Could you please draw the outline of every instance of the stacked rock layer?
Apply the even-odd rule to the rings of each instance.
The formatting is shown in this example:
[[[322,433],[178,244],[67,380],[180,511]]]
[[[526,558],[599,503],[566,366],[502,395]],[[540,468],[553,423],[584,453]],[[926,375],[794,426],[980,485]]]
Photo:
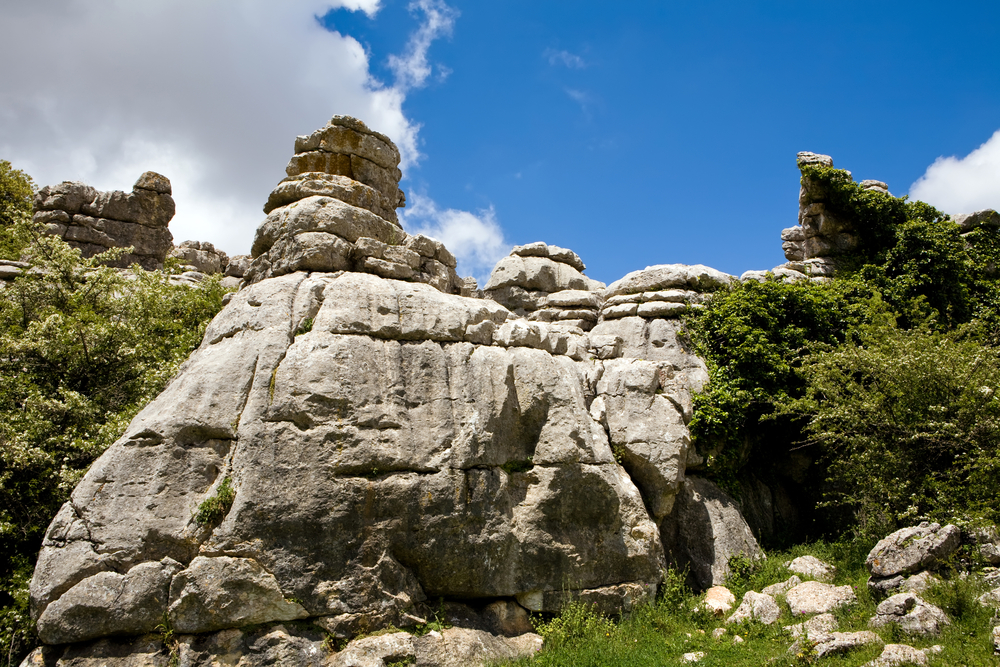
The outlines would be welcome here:
[[[588,330],[597,322],[601,299],[601,292],[606,285],[582,275],[586,265],[574,251],[540,242],[513,247],[511,254],[497,264],[483,290],[485,296],[503,305],[516,314],[534,321],[553,322]]]
[[[369,129],[361,121],[336,115],[328,125],[310,135],[297,137],[295,153],[287,168],[288,177],[275,188],[264,208],[267,217],[258,229],[251,252],[252,261],[243,276],[246,285],[297,271],[355,271],[371,273],[386,278],[426,283],[443,292],[457,294],[466,286],[455,271],[456,259],[440,242],[421,235],[412,236],[404,233],[397,220],[395,208],[405,205],[405,197],[398,187],[400,153],[388,138]]]
[[[59,184],[41,188],[36,195],[34,220],[46,225],[47,231],[62,238],[81,251],[84,257],[91,257],[114,247],[132,247],[133,251],[122,255],[113,265],[125,268],[136,263],[148,270],[161,269],[167,253],[173,248],[173,238],[167,227],[175,212],[175,204],[171,194],[171,185],[167,178],[154,172],[146,172],[138,179],[131,193],[119,191],[101,192],[83,183],[66,181]]]

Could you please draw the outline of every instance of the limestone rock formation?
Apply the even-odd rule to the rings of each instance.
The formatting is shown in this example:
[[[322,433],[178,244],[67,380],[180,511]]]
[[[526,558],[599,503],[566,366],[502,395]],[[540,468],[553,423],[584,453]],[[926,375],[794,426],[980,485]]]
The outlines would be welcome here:
[[[797,226],[783,230],[781,237],[786,258],[791,262],[802,263],[807,269],[804,273],[820,275],[832,275],[833,262],[830,258],[852,251],[857,247],[858,239],[852,220],[842,218],[828,208],[828,193],[822,184],[804,174],[802,180],[799,201],[799,218]],[[833,160],[828,156],[807,152],[799,152],[798,157],[799,166],[814,164],[829,167],[833,167]],[[885,184],[876,181],[865,181],[861,186],[889,193]]]
[[[228,255],[223,251],[216,249],[212,243],[187,240],[181,243],[170,251],[169,256],[176,258],[183,264],[189,265],[196,271],[206,274],[226,273],[230,261]]]
[[[584,276],[585,265],[575,252],[556,246],[550,246],[542,241],[513,247],[511,254],[497,264],[483,290],[485,296],[503,305],[516,314],[534,321],[555,322],[588,330],[596,324],[604,284]]]
[[[90,257],[115,247],[132,247],[134,251],[124,254],[114,265],[124,268],[136,263],[148,270],[162,268],[165,257],[172,248],[172,236],[167,227],[175,212],[175,205],[171,195],[171,185],[167,178],[154,172],[145,172],[137,181],[129,194],[121,191],[101,192],[83,183],[66,181],[41,188],[36,195],[34,220],[46,225],[47,231],[62,238],[81,251],[85,257]]]
[[[692,396],[708,380],[705,365],[685,344],[674,309],[638,310],[647,303],[692,305],[734,278],[704,267],[662,266],[631,274],[608,289],[611,296],[635,298],[636,315],[604,318],[603,285],[585,277],[577,254],[545,243],[523,246],[498,265],[481,299],[454,273],[455,259],[438,241],[405,234],[380,206],[393,199],[398,155],[390,142],[351,119],[335,118],[330,125],[298,142],[287,180],[257,233],[250,263],[224,269],[243,272],[243,287],[211,323],[200,346],[161,395],[136,416],[122,437],[95,462],[48,529],[31,586],[31,606],[43,642],[46,661],[88,655],[122,667],[146,654],[147,634],[166,618],[191,666],[241,659],[247,664],[318,665],[317,638],[291,623],[301,619],[343,639],[391,625],[406,628],[429,619],[429,600],[468,604],[451,635],[399,641],[427,647],[420,664],[455,664],[457,654],[481,661],[478,645],[511,657],[533,642],[521,634],[517,647],[502,638],[528,631],[527,611],[554,612],[574,598],[614,615],[654,595],[667,559],[691,567],[702,587],[721,582],[731,555],[761,553],[735,503],[707,480],[688,477]],[[352,168],[320,195],[304,186],[309,168],[341,169]],[[510,309],[500,302],[516,288],[541,307]],[[590,312],[589,317],[540,316],[546,310]],[[191,257],[208,250],[188,243]]]
[[[295,143],[295,153],[286,170],[288,176],[271,194],[265,207],[267,217],[257,230],[251,253],[252,260],[243,273],[244,285],[298,271],[358,271],[398,280],[426,283],[445,293],[460,294],[467,285],[455,272],[456,259],[439,241],[420,235],[411,236],[402,231],[394,210],[406,202],[399,185],[399,151],[388,138],[367,128],[360,120],[336,115],[328,124],[310,135],[298,137]]]
[[[879,604],[876,610],[876,615],[871,618],[868,624],[872,627],[880,627],[891,623],[897,624],[902,631],[914,635],[939,635],[942,627],[951,623],[942,610],[911,593],[900,593],[890,597]]]

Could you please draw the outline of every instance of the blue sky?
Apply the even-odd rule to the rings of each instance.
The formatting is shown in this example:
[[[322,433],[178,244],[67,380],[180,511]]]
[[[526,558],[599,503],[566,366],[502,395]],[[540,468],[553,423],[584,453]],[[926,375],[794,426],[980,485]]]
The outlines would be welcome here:
[[[1000,52],[993,34],[1000,23],[1000,3],[860,2],[572,2],[396,0],[299,1],[275,8],[200,17],[224,22],[231,41],[223,54],[206,47],[193,55],[174,52],[166,40],[155,54],[173,72],[177,95],[208,97],[202,113],[177,109],[184,122],[161,119],[144,155],[142,113],[129,125],[133,141],[113,148],[113,128],[79,130],[98,145],[75,172],[58,176],[58,150],[44,151],[0,128],[0,157],[14,156],[51,180],[79,177],[102,183],[147,159],[181,174],[202,170],[213,188],[190,186],[189,227],[181,219],[183,187],[177,194],[179,228],[204,235],[231,252],[245,251],[262,214],[244,212],[247,200],[257,212],[291,152],[293,135],[310,132],[335,113],[352,113],[397,140],[408,157],[402,185],[412,203],[405,224],[435,233],[457,248],[465,272],[482,277],[510,245],[539,240],[575,249],[588,265],[588,275],[609,283],[630,271],[659,263],[702,263],[735,274],[782,264],[779,230],[796,222],[798,181],[794,157],[800,149],[826,153],[857,177],[883,179],[898,196],[924,177],[918,192],[950,213],[1000,206],[1000,136],[990,141],[1000,127]],[[0,121],[16,124],[61,97],[42,98],[37,89],[21,94],[0,93]],[[268,150],[247,148],[231,165],[212,166],[231,145],[256,140]],[[93,105],[97,125],[111,102],[81,93],[75,102]],[[221,71],[192,91],[186,79],[203,77],[198,68]],[[180,2],[189,22],[198,18],[204,3]],[[82,1],[98,19],[109,2]],[[117,114],[140,108],[125,100]],[[214,131],[189,129],[200,121]]]

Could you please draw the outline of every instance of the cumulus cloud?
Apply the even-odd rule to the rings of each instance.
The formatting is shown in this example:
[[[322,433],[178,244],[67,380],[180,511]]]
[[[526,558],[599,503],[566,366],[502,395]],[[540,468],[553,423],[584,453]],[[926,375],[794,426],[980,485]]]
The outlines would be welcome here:
[[[432,43],[439,38],[451,35],[457,17],[460,13],[439,0],[416,0],[408,5],[411,13],[422,13],[424,17],[420,27],[413,33],[402,56],[389,56],[389,66],[395,77],[395,87],[405,93],[412,89],[423,87],[433,71],[428,58],[428,52]],[[446,76],[449,70],[437,67],[442,77]]]
[[[324,29],[319,19],[335,7],[377,15],[380,0],[234,0],[230,3],[189,0],[37,0],[0,4],[0,110],[0,156],[31,174],[39,185],[79,179],[102,189],[128,189],[145,169],[165,174],[172,182],[178,211],[170,226],[177,243],[186,239],[210,241],[232,254],[248,251],[268,193],[283,177],[295,135],[318,129],[335,113],[355,116],[394,139],[400,149],[404,171],[418,163],[418,125],[401,110],[408,91],[424,85],[432,70],[427,54],[432,41],[451,32],[457,13],[439,0],[419,0],[410,7],[421,20],[402,55],[392,60],[396,81],[389,86],[370,74],[368,53],[353,37]]]
[[[1000,209],[1000,129],[990,139],[963,158],[955,157],[939,157],[911,187],[909,193],[912,198],[922,200],[950,214],[970,212],[987,208]]]
[[[481,288],[485,284],[490,272],[496,263],[509,252],[511,246],[507,243],[492,207],[475,213],[452,209],[441,209],[432,199],[420,194],[409,194],[407,208],[400,211],[403,228],[410,234],[422,234],[443,242],[458,260],[458,273],[464,276],[471,275],[476,278]]]
[[[579,56],[564,50],[557,50],[549,48],[542,54],[546,57],[550,65],[556,65],[560,64],[571,69],[583,69],[586,65],[585,61]]]

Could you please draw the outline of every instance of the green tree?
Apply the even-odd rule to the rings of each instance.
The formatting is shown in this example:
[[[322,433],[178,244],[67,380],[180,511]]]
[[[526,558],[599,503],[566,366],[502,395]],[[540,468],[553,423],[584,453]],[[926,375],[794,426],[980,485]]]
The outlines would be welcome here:
[[[20,170],[13,168],[10,162],[0,159],[0,259],[17,260],[21,249],[18,245],[13,233],[13,224],[31,217],[33,207],[33,200],[35,188],[31,177]]]
[[[32,268],[3,289],[0,304],[0,646],[16,654],[32,644],[27,611],[27,585],[46,526],[94,459],[119,437],[133,416],[163,388],[200,340],[209,320],[221,309],[224,290],[212,277],[196,288],[171,284],[165,272],[121,271],[103,265],[125,250],[115,249],[89,259],[57,237],[45,234],[39,225],[23,219],[12,226],[12,234]]]
[[[900,523],[926,518],[941,520],[1000,519],[995,497],[1000,477],[1000,350],[981,344],[971,326],[945,333],[925,324],[908,330],[899,327],[893,317],[885,317],[859,329],[842,346],[817,349],[802,359],[802,374],[807,387],[802,397],[784,399],[780,412],[805,418],[808,442],[821,450],[826,460],[830,486],[826,494],[829,507],[849,510],[844,515],[864,537],[880,537]]]

